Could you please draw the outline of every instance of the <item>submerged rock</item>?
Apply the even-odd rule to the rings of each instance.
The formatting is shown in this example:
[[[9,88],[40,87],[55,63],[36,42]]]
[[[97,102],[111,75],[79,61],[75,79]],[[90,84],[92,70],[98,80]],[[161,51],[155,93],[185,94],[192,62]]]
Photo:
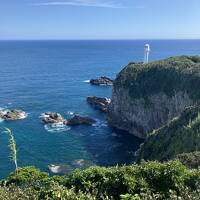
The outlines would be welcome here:
[[[82,159],[76,159],[78,160],[74,160],[72,163],[72,166],[78,168],[83,168],[81,169],[86,168],[87,168],[91,166],[94,166],[94,163],[88,160]]]
[[[89,96],[91,97],[87,97],[87,102],[96,109],[101,111],[103,112],[107,112],[109,104],[111,103],[111,99],[107,98],[103,98],[94,96]]]
[[[68,173],[72,171],[72,169],[69,165],[61,164],[52,164],[48,166],[49,169],[52,173],[57,174],[64,174]]]
[[[0,118],[4,120],[11,121],[18,120],[26,118],[27,115],[26,112],[23,111],[18,109],[13,109],[15,110],[4,110],[0,111]]]
[[[44,113],[42,117],[43,118],[42,121],[47,124],[50,123],[64,123],[65,119],[60,115],[62,114],[51,112],[46,112],[48,113]]]
[[[102,77],[95,79],[91,79],[90,82],[92,85],[105,85],[109,86],[113,84],[113,80],[105,76],[102,76]]]
[[[67,125],[71,126],[82,125],[92,125],[97,122],[93,119],[88,117],[78,116],[80,115],[76,115],[74,116],[70,119],[65,121],[64,123]]]

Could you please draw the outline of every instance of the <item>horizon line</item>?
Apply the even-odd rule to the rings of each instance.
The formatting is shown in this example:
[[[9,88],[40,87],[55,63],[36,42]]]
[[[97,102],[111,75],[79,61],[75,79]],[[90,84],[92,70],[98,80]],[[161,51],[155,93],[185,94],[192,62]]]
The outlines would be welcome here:
[[[95,39],[86,39],[82,38],[78,39],[64,39],[66,38],[60,39],[56,39],[52,38],[48,39],[43,38],[39,39],[35,38],[29,38],[31,39],[27,38],[29,39],[0,39],[0,41],[121,41],[119,40],[123,41],[140,40],[200,40],[200,38],[131,38],[126,39],[120,38],[112,39],[108,38],[104,39],[99,38]]]

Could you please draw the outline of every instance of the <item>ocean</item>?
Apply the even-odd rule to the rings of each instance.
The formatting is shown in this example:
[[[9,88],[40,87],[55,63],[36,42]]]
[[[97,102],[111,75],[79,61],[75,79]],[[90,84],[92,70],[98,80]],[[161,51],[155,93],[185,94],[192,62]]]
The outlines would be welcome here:
[[[28,117],[23,120],[8,122],[0,121],[0,178],[6,177],[10,172],[14,170],[14,165],[11,161],[7,135],[3,132],[5,126],[9,128],[13,131],[17,145],[18,163],[19,167],[33,165],[44,171],[49,172],[48,165],[52,164],[61,165],[63,164],[69,166],[69,171],[75,168],[73,163],[80,159],[95,165],[106,166],[129,164],[134,162],[134,153],[143,141],[125,132],[110,128],[107,123],[105,114],[91,108],[86,101],[87,96],[111,97],[112,91],[112,87],[99,87],[90,85],[87,80],[105,75],[114,79],[119,71],[127,64],[132,61],[143,61],[144,44],[149,43],[151,47],[150,60],[152,61],[172,56],[185,55],[200,55],[200,40],[130,40],[112,41],[108,40],[90,41],[0,41],[0,109],[5,109],[20,108],[28,113]],[[58,112],[67,118],[73,113],[91,117],[98,121],[94,126],[60,127],[52,127],[43,124],[40,117],[42,113],[47,111]]]

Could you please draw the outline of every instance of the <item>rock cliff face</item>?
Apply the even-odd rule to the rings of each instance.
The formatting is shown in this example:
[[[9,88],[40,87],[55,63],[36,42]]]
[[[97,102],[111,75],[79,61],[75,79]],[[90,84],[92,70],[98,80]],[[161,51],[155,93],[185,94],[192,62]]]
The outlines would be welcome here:
[[[142,138],[146,138],[147,134],[153,130],[159,128],[164,125],[170,120],[179,115],[186,107],[198,104],[200,97],[200,57],[196,57],[182,56],[154,62],[147,64],[130,64],[121,71],[114,83],[113,90],[112,101],[109,107],[108,116],[108,121],[111,126],[128,131],[138,137]]]

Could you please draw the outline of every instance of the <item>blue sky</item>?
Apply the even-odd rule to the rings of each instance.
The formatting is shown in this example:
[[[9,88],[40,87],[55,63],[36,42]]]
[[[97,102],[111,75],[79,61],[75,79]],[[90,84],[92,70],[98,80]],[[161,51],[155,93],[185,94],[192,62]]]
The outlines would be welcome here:
[[[170,39],[180,39],[189,38],[193,39],[200,38],[200,0],[0,0],[0,40],[9,39],[163,39],[161,38]]]

